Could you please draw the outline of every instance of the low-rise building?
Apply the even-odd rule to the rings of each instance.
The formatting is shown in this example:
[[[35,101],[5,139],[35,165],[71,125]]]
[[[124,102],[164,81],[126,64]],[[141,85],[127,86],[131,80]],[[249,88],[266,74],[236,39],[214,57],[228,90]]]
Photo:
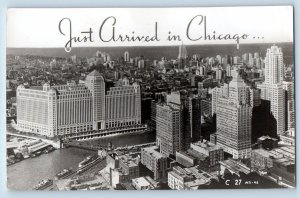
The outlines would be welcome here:
[[[260,149],[256,149],[252,151],[251,158],[251,167],[256,170],[263,170],[268,172],[272,176],[281,180],[282,179],[289,182],[293,185],[295,182],[295,151],[294,146],[284,146],[268,151],[269,150]]]
[[[191,167],[189,168],[182,168],[178,166],[174,166],[176,167],[173,167],[172,171],[168,172],[168,185],[171,189],[176,190],[182,190],[197,189],[200,187],[199,186],[208,184],[214,177],[208,173],[201,170],[200,170],[198,166]]]
[[[187,153],[195,158],[197,163],[201,169],[210,172],[219,170],[219,161],[223,161],[224,159],[224,152],[222,148],[220,146],[213,144],[206,140],[201,141],[192,143],[191,144],[190,148],[187,152]]]
[[[139,177],[139,164],[140,160],[137,154],[127,154],[119,156],[119,167],[123,170],[125,174],[129,175],[129,180]]]
[[[147,167],[148,169],[154,173],[154,178],[155,180],[167,177],[167,166],[168,162],[167,161],[167,157],[160,153],[157,146],[154,146],[150,147],[142,148],[141,153],[141,163]]]
[[[112,154],[108,154],[106,157],[106,165],[107,163],[106,167],[107,169],[111,168],[112,169],[119,168],[119,158],[117,154],[115,153],[110,153]]]
[[[278,139],[267,136],[263,136],[259,138],[258,137],[257,141],[259,148],[261,148],[265,149],[270,150],[274,148],[278,147],[278,141],[279,143]]]
[[[185,167],[190,167],[194,166],[196,162],[196,158],[192,156],[187,153],[180,151],[181,152],[176,152],[176,160],[177,162]]]
[[[159,187],[159,183],[154,180],[149,176],[145,176],[147,177],[141,177],[133,179],[132,180],[132,186],[137,190],[151,190],[158,189]]]
[[[232,173],[233,174],[237,174],[235,175],[240,176],[240,173],[249,174],[251,172],[251,168],[246,166],[246,165],[239,161],[237,160],[229,159],[227,160],[218,162],[220,163],[220,174],[224,176],[224,174],[226,171],[226,170]]]
[[[123,155],[117,155],[116,153],[112,153],[112,154],[107,155],[107,170],[106,170],[109,174],[109,182],[112,187],[117,189],[121,188],[120,185],[126,183],[131,183],[131,180],[140,176],[139,170],[139,166],[140,160],[138,154],[134,153],[131,153]]]
[[[273,163],[276,161],[280,160],[285,159],[284,161],[288,161],[292,163],[296,162],[295,161],[295,153],[294,149],[287,146],[286,147],[282,147],[271,150],[270,151],[263,149],[262,148],[253,150],[251,156],[251,167],[255,169],[261,170],[262,169],[267,169],[273,167]]]
[[[280,135],[280,140],[287,144],[292,145],[290,146],[295,146],[295,129],[291,129],[289,130],[284,133]]]

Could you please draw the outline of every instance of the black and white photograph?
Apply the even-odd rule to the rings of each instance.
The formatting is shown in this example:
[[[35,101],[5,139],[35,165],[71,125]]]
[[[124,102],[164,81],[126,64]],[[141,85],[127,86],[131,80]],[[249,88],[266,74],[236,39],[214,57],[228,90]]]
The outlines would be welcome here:
[[[294,15],[293,6],[236,6],[230,7],[121,8],[7,8],[6,33],[6,144],[7,189],[14,191],[122,190],[193,190],[216,189],[277,189],[296,188],[295,98]]]

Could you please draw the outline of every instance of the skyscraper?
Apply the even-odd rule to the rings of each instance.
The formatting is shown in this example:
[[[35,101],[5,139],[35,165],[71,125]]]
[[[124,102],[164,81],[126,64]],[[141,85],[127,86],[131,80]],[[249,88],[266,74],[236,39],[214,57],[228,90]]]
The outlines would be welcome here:
[[[168,157],[170,154],[175,156],[176,152],[182,150],[182,115],[182,111],[178,105],[157,104],[156,110],[157,114],[156,119],[156,126],[157,136],[156,138],[157,144],[160,148],[160,152]]]
[[[229,84],[219,88],[219,87],[214,88],[212,94],[215,99],[214,103],[214,107],[213,111],[216,113],[217,119],[217,131],[216,135],[217,139],[216,141],[224,150],[224,151],[233,155],[233,158],[246,158],[250,157],[251,151],[251,130],[252,108],[250,100],[250,88],[245,83],[236,70],[231,71],[232,80]]]
[[[105,83],[103,78],[100,73],[95,70],[94,71],[87,75],[85,83],[89,90],[91,91],[92,95],[92,99],[93,119],[93,130],[104,129],[105,127]]]
[[[295,127],[295,109],[294,104],[295,106],[294,99],[294,82],[290,81],[283,81],[283,88],[285,91],[285,110],[286,114],[285,119],[286,117],[286,123],[285,121],[286,126],[285,129],[287,130],[294,129]]]
[[[184,44],[183,46],[183,42],[179,47],[179,52],[178,59],[186,59],[187,57],[187,50],[185,46]]]
[[[231,72],[232,68],[231,65],[228,64],[226,67],[226,76],[231,76]]]
[[[188,98],[189,112],[189,123],[187,123],[189,131],[188,136],[190,136],[191,142],[195,142],[200,140],[201,138],[201,117],[202,113],[201,108],[201,97],[199,96],[191,96]]]
[[[171,92],[171,94],[167,96],[167,104],[172,105],[174,105],[179,106],[182,112],[182,117],[181,121],[182,123],[182,127],[183,127],[181,132],[182,136],[181,141],[181,146],[182,150],[187,150],[189,147],[191,142],[194,142],[200,140],[201,134],[201,96],[191,95],[190,96],[188,92]]]
[[[285,132],[285,112],[284,105],[285,97],[282,83],[283,79],[283,54],[281,48],[274,45],[267,49],[265,60],[265,79],[264,83],[256,85],[261,91],[261,98],[265,100],[269,100],[271,103],[271,110],[277,122],[277,134],[281,134],[281,133]]]
[[[187,55],[187,51],[185,45],[183,45],[183,42],[179,47],[178,62],[178,69],[183,69],[186,63]]]
[[[124,53],[124,60],[125,62],[129,62],[130,60],[129,53],[130,52],[126,51]]]

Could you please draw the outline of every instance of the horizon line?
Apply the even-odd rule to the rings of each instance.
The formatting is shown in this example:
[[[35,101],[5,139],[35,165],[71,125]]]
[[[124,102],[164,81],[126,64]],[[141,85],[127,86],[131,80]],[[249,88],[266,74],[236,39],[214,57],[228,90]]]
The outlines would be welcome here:
[[[101,48],[112,47],[110,48],[119,47],[169,47],[178,46],[182,45],[182,44],[178,44],[174,45],[135,45],[137,46],[132,45],[128,45],[120,46],[122,45],[112,46],[76,46],[72,47],[72,49],[77,48]],[[259,43],[261,42],[255,43],[239,43],[240,47],[242,45],[246,45],[265,44],[294,44],[294,41],[285,41],[281,42],[267,42]],[[64,48],[64,46],[60,47],[6,47],[6,49],[45,49]],[[220,43],[208,44],[210,43],[202,44],[185,44],[183,43],[183,45],[187,46],[191,46],[216,45],[238,45],[235,43]]]

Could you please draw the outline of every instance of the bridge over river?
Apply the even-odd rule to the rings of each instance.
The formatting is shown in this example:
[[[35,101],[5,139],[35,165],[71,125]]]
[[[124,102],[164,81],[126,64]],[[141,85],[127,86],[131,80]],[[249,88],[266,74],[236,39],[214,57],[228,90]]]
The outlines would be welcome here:
[[[140,151],[141,148],[150,146],[154,146],[156,143],[157,142],[153,142],[141,144],[130,146],[121,147],[113,148],[111,143],[110,143],[107,145],[92,145],[88,142],[84,142],[73,140],[62,140],[62,142],[61,143],[63,148],[72,147],[84,149],[97,152],[103,150],[108,151],[106,152],[118,151],[122,151],[126,150],[131,151]]]

